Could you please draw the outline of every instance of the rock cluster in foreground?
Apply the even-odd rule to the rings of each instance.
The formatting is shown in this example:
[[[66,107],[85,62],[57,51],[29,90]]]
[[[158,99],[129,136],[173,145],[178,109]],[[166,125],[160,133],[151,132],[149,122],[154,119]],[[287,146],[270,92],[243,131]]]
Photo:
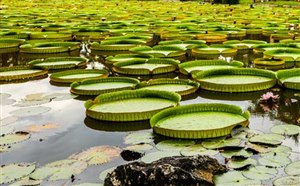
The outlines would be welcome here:
[[[213,180],[213,176],[216,174],[220,174],[226,172],[227,168],[223,165],[219,164],[217,160],[208,156],[192,156],[188,157],[177,156],[173,157],[166,157],[149,164],[142,162],[134,162],[124,165],[119,166],[112,172],[107,175],[105,181],[105,186],[110,186],[141,185],[145,186],[148,185],[158,186],[167,185],[201,185],[206,186],[214,185]]]

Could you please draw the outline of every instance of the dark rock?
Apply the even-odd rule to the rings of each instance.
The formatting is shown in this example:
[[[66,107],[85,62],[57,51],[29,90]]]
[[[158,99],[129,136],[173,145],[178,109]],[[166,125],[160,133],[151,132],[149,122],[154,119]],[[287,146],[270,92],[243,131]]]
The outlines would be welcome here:
[[[107,175],[105,181],[104,186],[123,186],[132,185],[136,186],[140,185],[147,186],[157,186],[170,185],[174,186],[183,185],[192,185],[209,186],[214,185],[213,178],[214,174],[219,174],[227,172],[227,168],[223,165],[219,164],[217,160],[208,156],[195,156],[186,157],[180,156],[171,157],[163,158],[152,163],[148,164],[141,162],[134,162],[124,165],[119,166],[112,172]]]
[[[129,150],[123,150],[121,153],[121,157],[126,161],[131,161],[136,160],[140,158],[145,154],[143,153],[137,152]]]

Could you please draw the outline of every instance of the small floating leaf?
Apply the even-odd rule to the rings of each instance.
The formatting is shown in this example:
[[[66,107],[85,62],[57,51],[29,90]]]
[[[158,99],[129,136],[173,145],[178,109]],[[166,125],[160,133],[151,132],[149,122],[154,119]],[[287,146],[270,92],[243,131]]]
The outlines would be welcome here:
[[[0,184],[3,184],[12,182],[28,175],[34,171],[35,167],[35,165],[34,164],[24,163],[14,163],[16,164],[2,165],[0,168],[1,179],[0,180]]]
[[[246,149],[238,149],[236,150],[227,150],[221,153],[222,156],[226,158],[239,157],[247,158],[252,156],[254,154],[250,152],[245,150]]]
[[[24,141],[30,138],[31,135],[27,132],[19,131],[12,134],[8,134],[3,136],[0,136],[0,144],[1,146],[6,145],[17,143],[22,142],[20,141]]]
[[[241,173],[246,177],[250,179],[257,180],[267,180],[273,178],[277,174],[277,170],[274,168],[270,168],[263,166],[254,166],[256,167],[251,167],[247,170],[246,170]]]
[[[35,107],[23,108],[12,111],[9,113],[15,116],[22,117],[26,117],[40,114],[45,113],[51,110],[51,108],[50,107],[38,106],[39,107]]]
[[[285,135],[295,135],[300,133],[300,127],[296,125],[293,125],[285,124],[283,125],[277,125],[271,128],[271,130],[273,133]]]
[[[25,177],[20,180],[14,183],[9,185],[10,186],[34,186],[39,185],[41,184],[43,180],[38,180],[30,179],[29,177]]]
[[[294,162],[290,164],[284,169],[287,174],[292,176],[296,175],[300,175],[300,161],[295,161],[297,162]]]
[[[219,151],[215,150],[210,150],[205,148],[200,144],[196,144],[194,145],[190,145],[192,146],[185,147],[180,151],[181,155],[186,156],[205,155],[213,156],[219,153]]]
[[[47,95],[44,97],[54,101],[61,101],[75,98],[78,96],[76,95],[75,95],[68,93],[54,93]]]
[[[139,144],[135,145],[127,146],[128,147],[124,148],[124,150],[128,150],[137,152],[141,152],[153,149],[153,146],[149,144]]]
[[[44,179],[48,177],[50,181],[55,181],[60,180],[69,179],[74,175],[79,174],[84,171],[87,167],[87,163],[83,161],[73,160],[67,159],[65,160],[61,160],[57,161],[47,164],[43,167],[36,169],[36,171],[31,174],[29,178],[38,179]]]
[[[216,149],[226,147],[238,147],[240,145],[241,141],[241,139],[233,138],[226,139],[223,137],[219,137],[221,138],[214,138],[206,140],[202,142],[203,147],[210,149]]]
[[[228,172],[221,175],[218,175],[214,176],[214,181],[216,185],[221,186],[237,186],[254,185],[260,185],[261,183],[261,181],[257,180],[251,180],[244,177],[241,172],[235,171],[230,171],[232,172]]]
[[[195,144],[195,141],[185,140],[165,140],[160,142],[156,145],[157,149],[165,151],[180,151],[185,147],[190,146]]]
[[[49,123],[50,124],[36,125],[31,125],[26,127],[26,131],[31,132],[40,132],[45,130],[58,128],[58,125],[57,124],[53,124]]]
[[[10,117],[6,117],[0,120],[0,126],[3,126],[15,123],[18,119],[18,117],[12,116],[8,116]]]
[[[150,163],[154,161],[158,160],[165,157],[180,156],[180,153],[178,151],[172,152],[174,151],[159,151],[155,152],[149,153],[142,157],[141,160],[142,161],[146,163]]]
[[[254,143],[258,143],[270,145],[280,145],[285,138],[284,136],[277,134],[260,134],[258,135],[257,135],[249,139],[250,142]]]
[[[275,180],[273,183],[274,186],[296,186],[300,185],[300,181],[299,176],[285,176],[287,177],[282,177]]]
[[[228,164],[228,167],[234,169],[240,169],[246,167],[250,165],[256,165],[257,163],[258,162],[254,159],[250,158],[246,159],[242,159],[236,160],[231,159]]]
[[[134,144],[149,143],[153,142],[153,137],[154,137],[152,132],[134,132],[136,133],[131,133],[126,136],[124,140],[124,143],[127,144]]]
[[[291,161],[287,156],[283,155],[277,155],[277,153],[268,153],[268,154],[263,156],[258,160],[260,164],[270,167],[282,167],[290,163]]]
[[[84,161],[88,162],[89,165],[97,165],[105,163],[110,161],[114,158],[119,156],[121,151],[121,149],[117,147],[103,146],[97,146],[88,149],[80,153],[71,155],[68,159],[72,159]]]
[[[8,126],[2,126],[0,132],[0,136],[3,135],[10,134],[8,133],[13,133],[14,131],[14,127]]]

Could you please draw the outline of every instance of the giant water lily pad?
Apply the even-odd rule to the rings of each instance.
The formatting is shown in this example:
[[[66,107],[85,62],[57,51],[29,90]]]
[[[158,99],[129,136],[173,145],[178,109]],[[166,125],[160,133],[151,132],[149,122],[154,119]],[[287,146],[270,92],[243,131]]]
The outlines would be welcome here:
[[[124,138],[124,143],[127,144],[134,144],[134,145],[136,144],[151,143],[153,142],[153,137],[154,137],[153,133],[149,132],[137,132],[129,134]]]
[[[29,65],[35,68],[44,69],[63,69],[74,68],[78,68],[86,66],[87,62],[87,60],[86,58],[78,57],[55,57],[51,58],[48,58],[44,60],[34,60],[29,62]]]
[[[298,68],[293,69],[281,70],[277,72],[277,76],[279,80],[279,84],[287,88],[291,89],[300,90],[300,69]]]
[[[270,168],[263,166],[254,166],[252,167],[251,167],[247,170],[243,171],[242,174],[246,177],[250,179],[257,180],[268,180],[273,178],[277,174],[277,170],[274,168]]]
[[[278,145],[282,143],[282,140],[286,139],[285,138],[284,136],[277,134],[260,134],[250,138],[249,141],[253,143],[258,143],[270,145]]]
[[[185,55],[185,48],[177,46],[159,45],[158,46],[154,46],[153,48],[147,46],[137,47],[130,49],[130,51],[141,54],[149,54],[155,57],[177,57]]]
[[[135,87],[139,82],[139,80],[133,78],[121,77],[107,77],[109,78],[95,79],[85,80],[81,82],[75,82],[71,84],[71,90],[70,90],[73,94],[84,95],[97,95],[105,93],[118,91],[123,90],[130,90],[135,88]]]
[[[89,117],[100,120],[113,121],[134,121],[150,119],[151,116],[163,109],[176,106],[180,100],[180,96],[175,93],[165,91],[143,90],[125,90],[123,91],[103,94],[96,97],[94,101],[87,101],[85,105],[87,110],[86,113]]]
[[[265,51],[264,54],[265,56],[270,57],[278,58],[283,59],[287,61],[299,61],[300,59],[300,49],[292,48],[287,48],[285,49],[276,49]]]
[[[193,47],[192,51],[192,55],[196,57],[200,57],[215,56],[220,56],[218,55],[227,56],[232,56],[236,55],[237,51],[237,47],[236,49],[235,47],[228,45],[213,44],[209,46],[205,45],[198,45],[200,46]]]
[[[113,64],[113,71],[117,72],[117,73],[133,75],[144,75],[159,74],[173,72],[177,69],[177,65],[181,62],[180,61],[172,59],[168,59],[162,58],[164,59],[158,58],[151,58],[147,59],[139,60],[134,60],[123,62],[117,62]]]
[[[43,167],[36,169],[30,176],[30,178],[41,180],[47,178],[51,181],[54,181],[67,179],[71,179],[72,176],[79,174],[84,171],[87,167],[87,163],[84,161],[65,159],[67,160],[61,160],[57,161],[47,164]]]
[[[234,68],[230,69],[220,69],[210,70],[198,72],[193,77],[200,82],[200,88],[213,91],[226,92],[245,92],[262,90],[267,89],[273,87],[276,83],[276,77],[275,73],[266,70],[256,69],[251,69]]]
[[[216,150],[207,149],[205,148],[200,144],[196,144],[194,145],[188,146],[181,149],[180,154],[184,156],[188,156],[205,155],[214,156],[220,152]]]
[[[83,69],[85,70],[71,70],[60,72],[54,73],[50,76],[51,82],[58,83],[71,83],[76,81],[80,81],[91,78],[103,78],[108,76],[108,71],[104,70],[105,69],[101,70]]]
[[[146,163],[150,163],[154,161],[158,160],[165,157],[180,156],[180,153],[177,151],[159,151],[155,152],[152,152],[145,155],[141,158],[141,162],[142,161]]]
[[[249,112],[243,112],[241,108],[232,105],[207,103],[208,104],[197,104],[182,106],[165,110],[159,113],[152,117],[150,122],[154,132],[163,135],[171,137],[182,138],[209,138],[228,135],[235,126],[240,125],[247,126],[248,122]]]
[[[185,147],[190,146],[195,144],[195,141],[185,140],[165,140],[163,141],[162,141],[157,144],[156,143],[156,148],[160,150],[167,151],[180,151]]]
[[[27,132],[18,131],[18,132],[13,133],[0,136],[0,145],[2,146],[4,145],[8,145],[18,143],[26,140],[29,139],[31,135]]]
[[[146,54],[118,54],[114,56],[110,56],[105,59],[106,61],[106,63],[112,63],[110,64],[117,62],[124,62],[134,60],[140,60],[147,59],[153,57],[153,56]]]
[[[96,146],[98,147],[93,147],[86,150],[77,154],[74,154],[69,157],[69,159],[73,159],[77,160],[84,161],[88,162],[89,165],[97,165],[109,162],[110,161],[114,158],[119,156],[121,151],[118,147],[100,146]]]
[[[1,67],[0,70],[0,81],[8,81],[25,80],[32,79],[34,78],[46,76],[48,73],[49,72],[45,70],[33,69],[30,68],[25,66],[25,67],[20,66],[18,67]]]
[[[28,117],[30,116],[42,114],[47,112],[51,110],[51,108],[49,107],[42,106],[38,106],[36,107],[20,108],[21,109],[14,110],[10,112],[10,114],[15,116],[22,117]]]
[[[218,175],[214,176],[214,181],[216,185],[221,186],[237,186],[254,185],[260,185],[262,181],[249,179],[243,176],[241,172],[235,171],[230,171],[232,172],[228,172],[221,175]]]
[[[227,163],[229,164],[227,164],[229,168],[236,169],[241,169],[247,167],[251,165],[256,165],[257,163],[257,161],[256,160],[251,158],[246,158],[248,159],[232,159]]]
[[[278,134],[287,135],[295,135],[300,133],[300,127],[296,125],[290,125],[286,124],[284,125],[277,125],[271,128],[271,132]]]
[[[233,68],[242,67],[244,64],[242,62],[234,61],[230,62],[230,63],[224,60],[197,60],[195,61],[191,61],[179,64],[179,71],[184,74],[187,75],[192,74],[199,71],[215,69],[226,68]]]
[[[300,161],[296,161],[294,162],[293,162],[287,166],[284,170],[287,174],[292,176],[296,175],[300,175]]]
[[[300,181],[299,176],[285,176],[287,177],[282,177],[275,180],[273,183],[274,186],[296,186],[300,185]]]
[[[258,44],[264,44],[268,43],[266,41],[252,40],[241,40],[243,41],[235,40],[229,40],[231,41],[227,41],[223,42],[223,44],[230,45],[235,47],[239,49],[237,50],[241,50],[253,48],[251,47]]]
[[[154,90],[159,90],[170,91],[175,92],[181,95],[185,95],[190,94],[196,92],[199,87],[199,83],[190,80],[178,79],[174,79],[163,78],[159,79],[153,79],[146,82],[143,82],[138,85],[137,88],[141,89]]]
[[[3,184],[12,182],[22,178],[28,175],[34,171],[35,170],[35,166],[34,164],[26,163],[16,163],[14,164],[2,165],[0,168],[1,179],[0,180],[0,184]]]
[[[78,42],[39,42],[41,43],[25,44],[20,46],[20,52],[24,53],[41,54],[60,53],[64,52],[68,52],[81,49],[80,48],[80,43]]]

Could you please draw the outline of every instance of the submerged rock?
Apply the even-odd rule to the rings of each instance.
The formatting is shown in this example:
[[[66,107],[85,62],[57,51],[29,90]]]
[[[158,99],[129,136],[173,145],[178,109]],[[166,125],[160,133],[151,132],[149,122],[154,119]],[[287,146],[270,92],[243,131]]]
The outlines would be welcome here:
[[[227,168],[223,164],[219,164],[217,160],[208,156],[190,156],[186,157],[180,156],[173,157],[167,157],[153,162],[149,164],[142,162],[134,162],[124,165],[119,166],[111,173],[107,174],[104,185],[109,186],[141,185],[145,186],[150,185],[156,186],[171,185],[194,185],[209,186],[214,185],[213,178],[214,174],[219,174],[227,172]]]

